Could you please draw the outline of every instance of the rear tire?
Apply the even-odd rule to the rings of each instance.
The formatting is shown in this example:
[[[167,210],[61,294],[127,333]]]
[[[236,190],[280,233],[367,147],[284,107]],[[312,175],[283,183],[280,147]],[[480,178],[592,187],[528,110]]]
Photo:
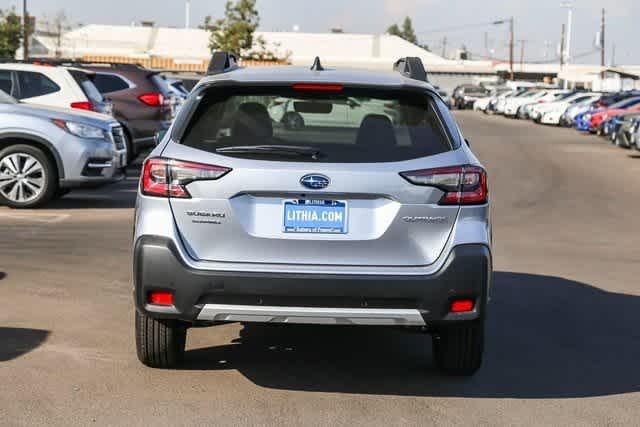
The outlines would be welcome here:
[[[444,327],[433,334],[433,352],[435,361],[438,368],[444,372],[452,375],[467,376],[471,376],[481,367],[484,348],[484,321],[472,321]]]
[[[138,359],[146,366],[154,368],[168,369],[177,367],[183,360],[185,349],[187,329],[185,325],[177,321],[169,320],[159,320],[140,313],[136,309],[135,318],[136,346]]]

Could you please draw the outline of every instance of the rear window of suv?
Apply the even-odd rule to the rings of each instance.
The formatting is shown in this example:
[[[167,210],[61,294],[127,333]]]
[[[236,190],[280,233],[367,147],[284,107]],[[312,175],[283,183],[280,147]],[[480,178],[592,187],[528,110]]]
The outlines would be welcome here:
[[[88,99],[93,102],[100,103],[104,102],[104,98],[91,79],[87,73],[81,71],[75,70],[69,70],[71,75],[81,88],[83,92]]]
[[[286,160],[337,163],[360,163],[402,161],[440,154],[457,148],[451,135],[455,131],[445,129],[446,108],[426,93],[413,91],[386,91],[367,89],[347,89],[337,92],[301,92],[288,88],[218,88],[205,92],[184,132],[180,142],[184,145],[206,151],[236,157],[278,161]],[[285,156],[280,149],[270,153],[253,152],[246,147],[267,146],[303,151],[311,149],[317,151],[318,156]],[[231,147],[246,149],[234,151]]]

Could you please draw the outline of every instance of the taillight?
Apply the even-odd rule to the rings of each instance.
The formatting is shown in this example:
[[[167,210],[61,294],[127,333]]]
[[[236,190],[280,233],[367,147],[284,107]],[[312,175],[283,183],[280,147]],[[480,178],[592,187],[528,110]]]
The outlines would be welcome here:
[[[475,301],[471,299],[460,299],[452,302],[451,301],[450,310],[451,313],[462,313],[474,311]]]
[[[231,169],[219,166],[173,160],[171,159],[153,158],[146,161],[144,165],[141,181],[141,190],[143,194],[149,196],[179,198],[187,199],[192,198],[185,186],[195,181],[208,180],[217,180],[232,170]]]
[[[164,97],[161,93],[153,92],[151,93],[147,93],[143,94],[138,97],[139,100],[146,105],[154,107],[158,107],[164,105]]]
[[[173,306],[174,302],[174,297],[171,292],[159,291],[152,291],[148,296],[148,303],[153,305],[168,306]]]
[[[441,190],[445,193],[439,203],[441,205],[479,205],[487,203],[488,199],[488,184],[486,171],[481,167],[469,165],[459,166],[420,170],[400,173],[400,175],[413,184],[417,185],[434,187]]]
[[[78,109],[91,111],[95,111],[95,109],[92,103],[90,102],[84,101],[82,102],[74,102],[70,104],[71,108],[74,109]]]

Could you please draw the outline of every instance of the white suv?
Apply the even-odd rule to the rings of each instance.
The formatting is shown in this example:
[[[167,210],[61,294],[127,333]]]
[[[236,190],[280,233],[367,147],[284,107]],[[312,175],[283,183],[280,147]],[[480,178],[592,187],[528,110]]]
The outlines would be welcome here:
[[[280,98],[275,99],[267,109],[275,122],[281,123],[288,129],[301,129],[306,126],[334,126],[338,124],[349,127],[359,127],[366,116],[372,114],[377,114],[385,116],[394,123],[396,105],[390,102],[383,102],[373,99],[358,99],[351,97],[340,102],[336,102],[329,106],[331,111],[322,111],[328,104],[317,104],[300,102],[303,100]],[[305,110],[301,111],[301,105],[307,105]]]
[[[93,111],[111,115],[112,111],[112,105],[104,99],[92,81],[94,73],[86,70],[68,67],[19,63],[1,63],[0,68],[0,90],[23,102],[65,108],[72,108]]]

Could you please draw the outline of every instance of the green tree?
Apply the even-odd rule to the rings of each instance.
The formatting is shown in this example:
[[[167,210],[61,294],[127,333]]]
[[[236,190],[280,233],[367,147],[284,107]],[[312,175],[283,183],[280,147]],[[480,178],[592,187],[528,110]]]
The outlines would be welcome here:
[[[212,16],[209,15],[205,16],[204,21],[202,25],[198,26],[199,29],[205,30],[212,31],[212,32],[217,30],[217,28],[213,20]]]
[[[418,44],[418,41],[412,22],[411,18],[407,16],[402,24],[402,28],[396,24],[391,25],[387,30],[388,34],[397,36],[402,38],[414,44]]]
[[[403,38],[408,41],[412,43],[417,44],[417,37],[414,29],[413,26],[411,18],[407,16],[404,21],[402,27],[403,32],[404,36]]]
[[[215,22],[215,28],[211,28],[210,45],[211,50],[216,50],[233,52],[243,57],[247,52],[251,50],[254,44],[254,34],[259,25],[260,20],[256,6],[256,0],[237,0],[234,2],[230,0],[226,2],[224,18],[220,19]]]
[[[15,58],[15,55],[21,44],[23,27],[20,19],[13,8],[7,11],[5,10],[0,10],[0,58]]]

